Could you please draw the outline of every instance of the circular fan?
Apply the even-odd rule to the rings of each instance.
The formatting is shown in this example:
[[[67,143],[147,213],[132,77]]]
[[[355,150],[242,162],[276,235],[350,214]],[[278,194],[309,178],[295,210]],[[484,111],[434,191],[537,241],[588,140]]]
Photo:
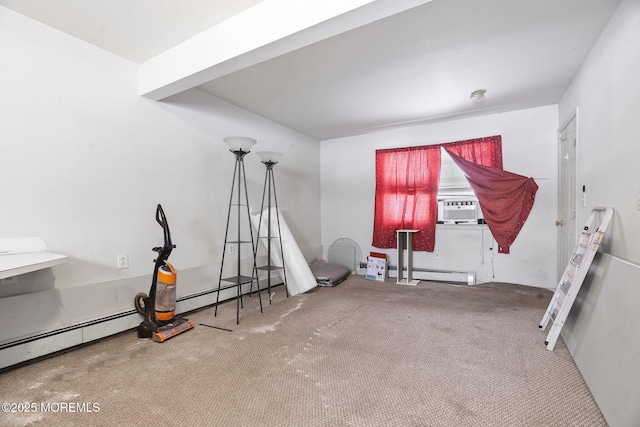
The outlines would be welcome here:
[[[351,239],[347,238],[339,238],[331,244],[328,250],[327,259],[328,262],[345,266],[353,271],[357,271],[362,258],[362,254],[359,245]]]

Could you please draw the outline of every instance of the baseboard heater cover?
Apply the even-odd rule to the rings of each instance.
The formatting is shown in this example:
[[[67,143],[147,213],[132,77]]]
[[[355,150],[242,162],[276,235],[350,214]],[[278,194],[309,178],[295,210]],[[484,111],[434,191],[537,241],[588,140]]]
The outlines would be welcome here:
[[[0,370],[87,343],[122,332],[136,328],[141,321],[141,316],[133,309],[132,309],[53,330],[16,339],[0,344]],[[181,314],[211,306],[217,302],[215,296],[218,291],[217,287],[213,289],[179,297],[176,302],[176,313]],[[236,293],[231,288],[220,292],[220,303],[236,298]],[[273,287],[283,283],[278,277],[272,275]],[[242,286],[242,295],[250,294],[250,285]]]

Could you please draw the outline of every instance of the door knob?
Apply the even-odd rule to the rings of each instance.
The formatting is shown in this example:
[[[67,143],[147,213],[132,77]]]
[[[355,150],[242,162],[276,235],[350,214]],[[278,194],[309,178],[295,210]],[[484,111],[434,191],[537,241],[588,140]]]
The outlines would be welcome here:
[[[562,220],[556,220],[555,223],[555,225],[560,226],[564,224],[564,221]]]

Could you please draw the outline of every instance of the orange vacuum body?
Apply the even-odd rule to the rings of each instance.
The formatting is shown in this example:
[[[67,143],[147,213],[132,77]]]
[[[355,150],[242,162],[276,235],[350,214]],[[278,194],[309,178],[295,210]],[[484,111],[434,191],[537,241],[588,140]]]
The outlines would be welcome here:
[[[155,299],[155,315],[156,319],[162,322],[172,320],[175,314],[176,296],[176,289],[177,275],[172,265],[168,263],[160,267],[157,274],[157,283]]]

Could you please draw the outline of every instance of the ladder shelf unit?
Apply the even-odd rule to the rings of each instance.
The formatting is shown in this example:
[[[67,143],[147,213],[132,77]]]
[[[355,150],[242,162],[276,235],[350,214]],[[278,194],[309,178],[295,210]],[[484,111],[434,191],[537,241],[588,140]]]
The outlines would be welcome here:
[[[548,324],[552,321],[545,343],[548,350],[553,351],[561,330],[581,287],[602,241],[613,214],[613,208],[598,207],[593,209],[585,224],[578,241],[540,324],[539,328],[544,331]]]

